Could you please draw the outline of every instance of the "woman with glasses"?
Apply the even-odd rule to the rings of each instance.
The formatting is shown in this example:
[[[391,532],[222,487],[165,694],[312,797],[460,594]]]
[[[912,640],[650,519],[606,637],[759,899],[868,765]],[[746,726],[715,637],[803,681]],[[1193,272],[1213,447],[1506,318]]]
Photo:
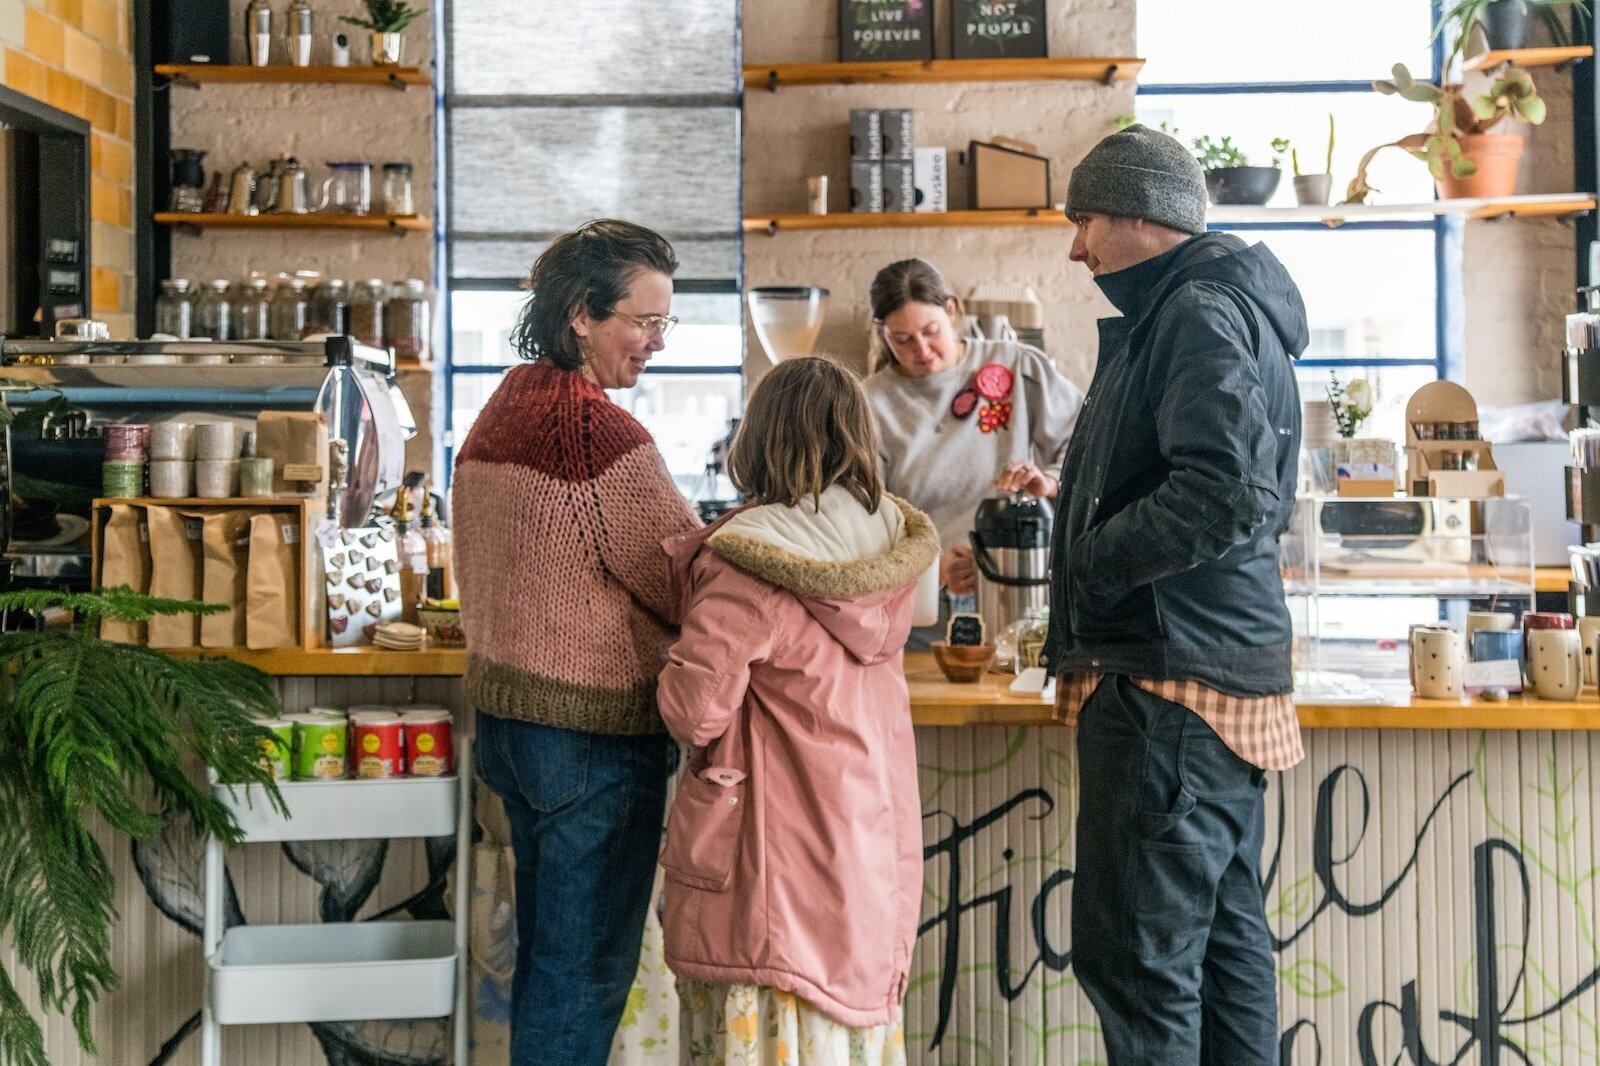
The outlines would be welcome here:
[[[962,306],[937,269],[921,259],[895,261],[878,272],[868,293],[872,319],[867,391],[877,418],[885,489],[929,514],[941,535],[940,580],[951,598],[967,598],[975,591],[976,571],[969,539],[977,503],[997,491],[1018,491],[1053,499],[1059,490],[1056,477],[1084,396],[1039,349],[1013,340],[985,339],[964,335]],[[918,649],[943,636],[942,625],[914,630],[910,646]],[[970,609],[965,599],[954,599],[956,607]]]
[[[456,564],[467,643],[466,693],[476,706],[477,773],[504,802],[514,849],[518,947],[512,994],[512,1066],[603,1066],[635,975],[660,841],[667,783],[677,755],[656,707],[656,681],[676,632],[678,606],[668,589],[663,538],[699,527],[649,434],[604,391],[632,388],[676,321],[670,313],[676,255],[662,236],[632,223],[602,219],[558,238],[533,264],[530,295],[512,339],[527,364],[509,371],[478,417],[458,457],[453,483]]]

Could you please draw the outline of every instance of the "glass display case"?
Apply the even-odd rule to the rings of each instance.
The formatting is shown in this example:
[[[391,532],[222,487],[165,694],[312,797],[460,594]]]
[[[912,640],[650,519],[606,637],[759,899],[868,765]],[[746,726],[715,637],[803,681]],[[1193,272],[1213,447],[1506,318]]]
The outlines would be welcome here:
[[[1526,501],[1515,497],[1465,498],[1403,497],[1369,499],[1315,496],[1298,498],[1291,523],[1280,543],[1282,575],[1295,630],[1296,695],[1327,701],[1361,702],[1403,697],[1408,680],[1408,636],[1410,625],[1445,621],[1463,629],[1468,610],[1524,611],[1533,609],[1535,596],[1531,508]]]

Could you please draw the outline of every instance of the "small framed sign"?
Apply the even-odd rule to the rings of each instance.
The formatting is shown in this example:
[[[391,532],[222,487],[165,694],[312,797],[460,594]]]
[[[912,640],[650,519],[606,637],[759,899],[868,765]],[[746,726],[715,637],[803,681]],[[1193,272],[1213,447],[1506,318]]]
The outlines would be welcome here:
[[[1047,56],[1046,0],[952,0],[952,34],[953,56],[958,59],[987,58],[1041,58]]]
[[[862,62],[896,60],[930,60],[934,57],[932,0],[839,0],[840,24],[840,58],[842,62]]]

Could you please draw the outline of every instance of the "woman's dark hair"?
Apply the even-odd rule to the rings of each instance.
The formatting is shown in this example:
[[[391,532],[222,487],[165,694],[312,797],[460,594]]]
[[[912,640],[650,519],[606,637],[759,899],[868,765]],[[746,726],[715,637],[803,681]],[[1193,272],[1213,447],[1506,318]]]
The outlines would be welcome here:
[[[872,319],[868,366],[869,372],[875,372],[893,359],[883,338],[884,320],[911,302],[919,302],[947,309],[951,300],[955,301],[956,315],[961,316],[961,302],[950,289],[940,272],[927,261],[912,258],[891,263],[876,274],[869,289],[869,302]]]
[[[878,446],[875,423],[865,391],[856,376],[828,358],[815,356],[784,360],[763,376],[751,395],[729,456],[729,477],[742,494],[762,502],[796,506],[808,495],[820,504],[820,494],[835,484],[841,485],[871,513],[876,512],[883,493],[878,467]]]
[[[671,277],[679,265],[671,243],[652,230],[627,221],[600,218],[560,236],[535,260],[528,279],[529,295],[510,339],[513,347],[522,359],[551,363],[561,369],[576,371],[583,367],[583,356],[571,320],[583,308],[595,320],[609,319],[641,271],[652,270]]]

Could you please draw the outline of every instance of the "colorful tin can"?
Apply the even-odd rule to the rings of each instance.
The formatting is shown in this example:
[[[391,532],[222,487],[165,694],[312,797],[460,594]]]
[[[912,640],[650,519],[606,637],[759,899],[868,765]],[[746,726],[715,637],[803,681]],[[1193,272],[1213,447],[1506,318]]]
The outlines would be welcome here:
[[[408,772],[414,777],[432,777],[448,775],[454,771],[453,742],[453,720],[449,711],[435,709],[406,711],[402,716],[405,732]]]
[[[400,714],[387,711],[363,711],[350,714],[352,744],[354,749],[352,759],[356,776],[360,778],[386,778],[403,776],[405,753],[404,728]]]
[[[346,759],[348,723],[344,715],[334,712],[312,710],[308,713],[292,716],[294,755],[293,774],[295,780],[340,779],[347,775]]]
[[[275,781],[290,780],[293,776],[293,722],[287,719],[263,716],[255,720],[257,724],[271,731],[272,737],[261,738],[259,763],[268,770]]]

